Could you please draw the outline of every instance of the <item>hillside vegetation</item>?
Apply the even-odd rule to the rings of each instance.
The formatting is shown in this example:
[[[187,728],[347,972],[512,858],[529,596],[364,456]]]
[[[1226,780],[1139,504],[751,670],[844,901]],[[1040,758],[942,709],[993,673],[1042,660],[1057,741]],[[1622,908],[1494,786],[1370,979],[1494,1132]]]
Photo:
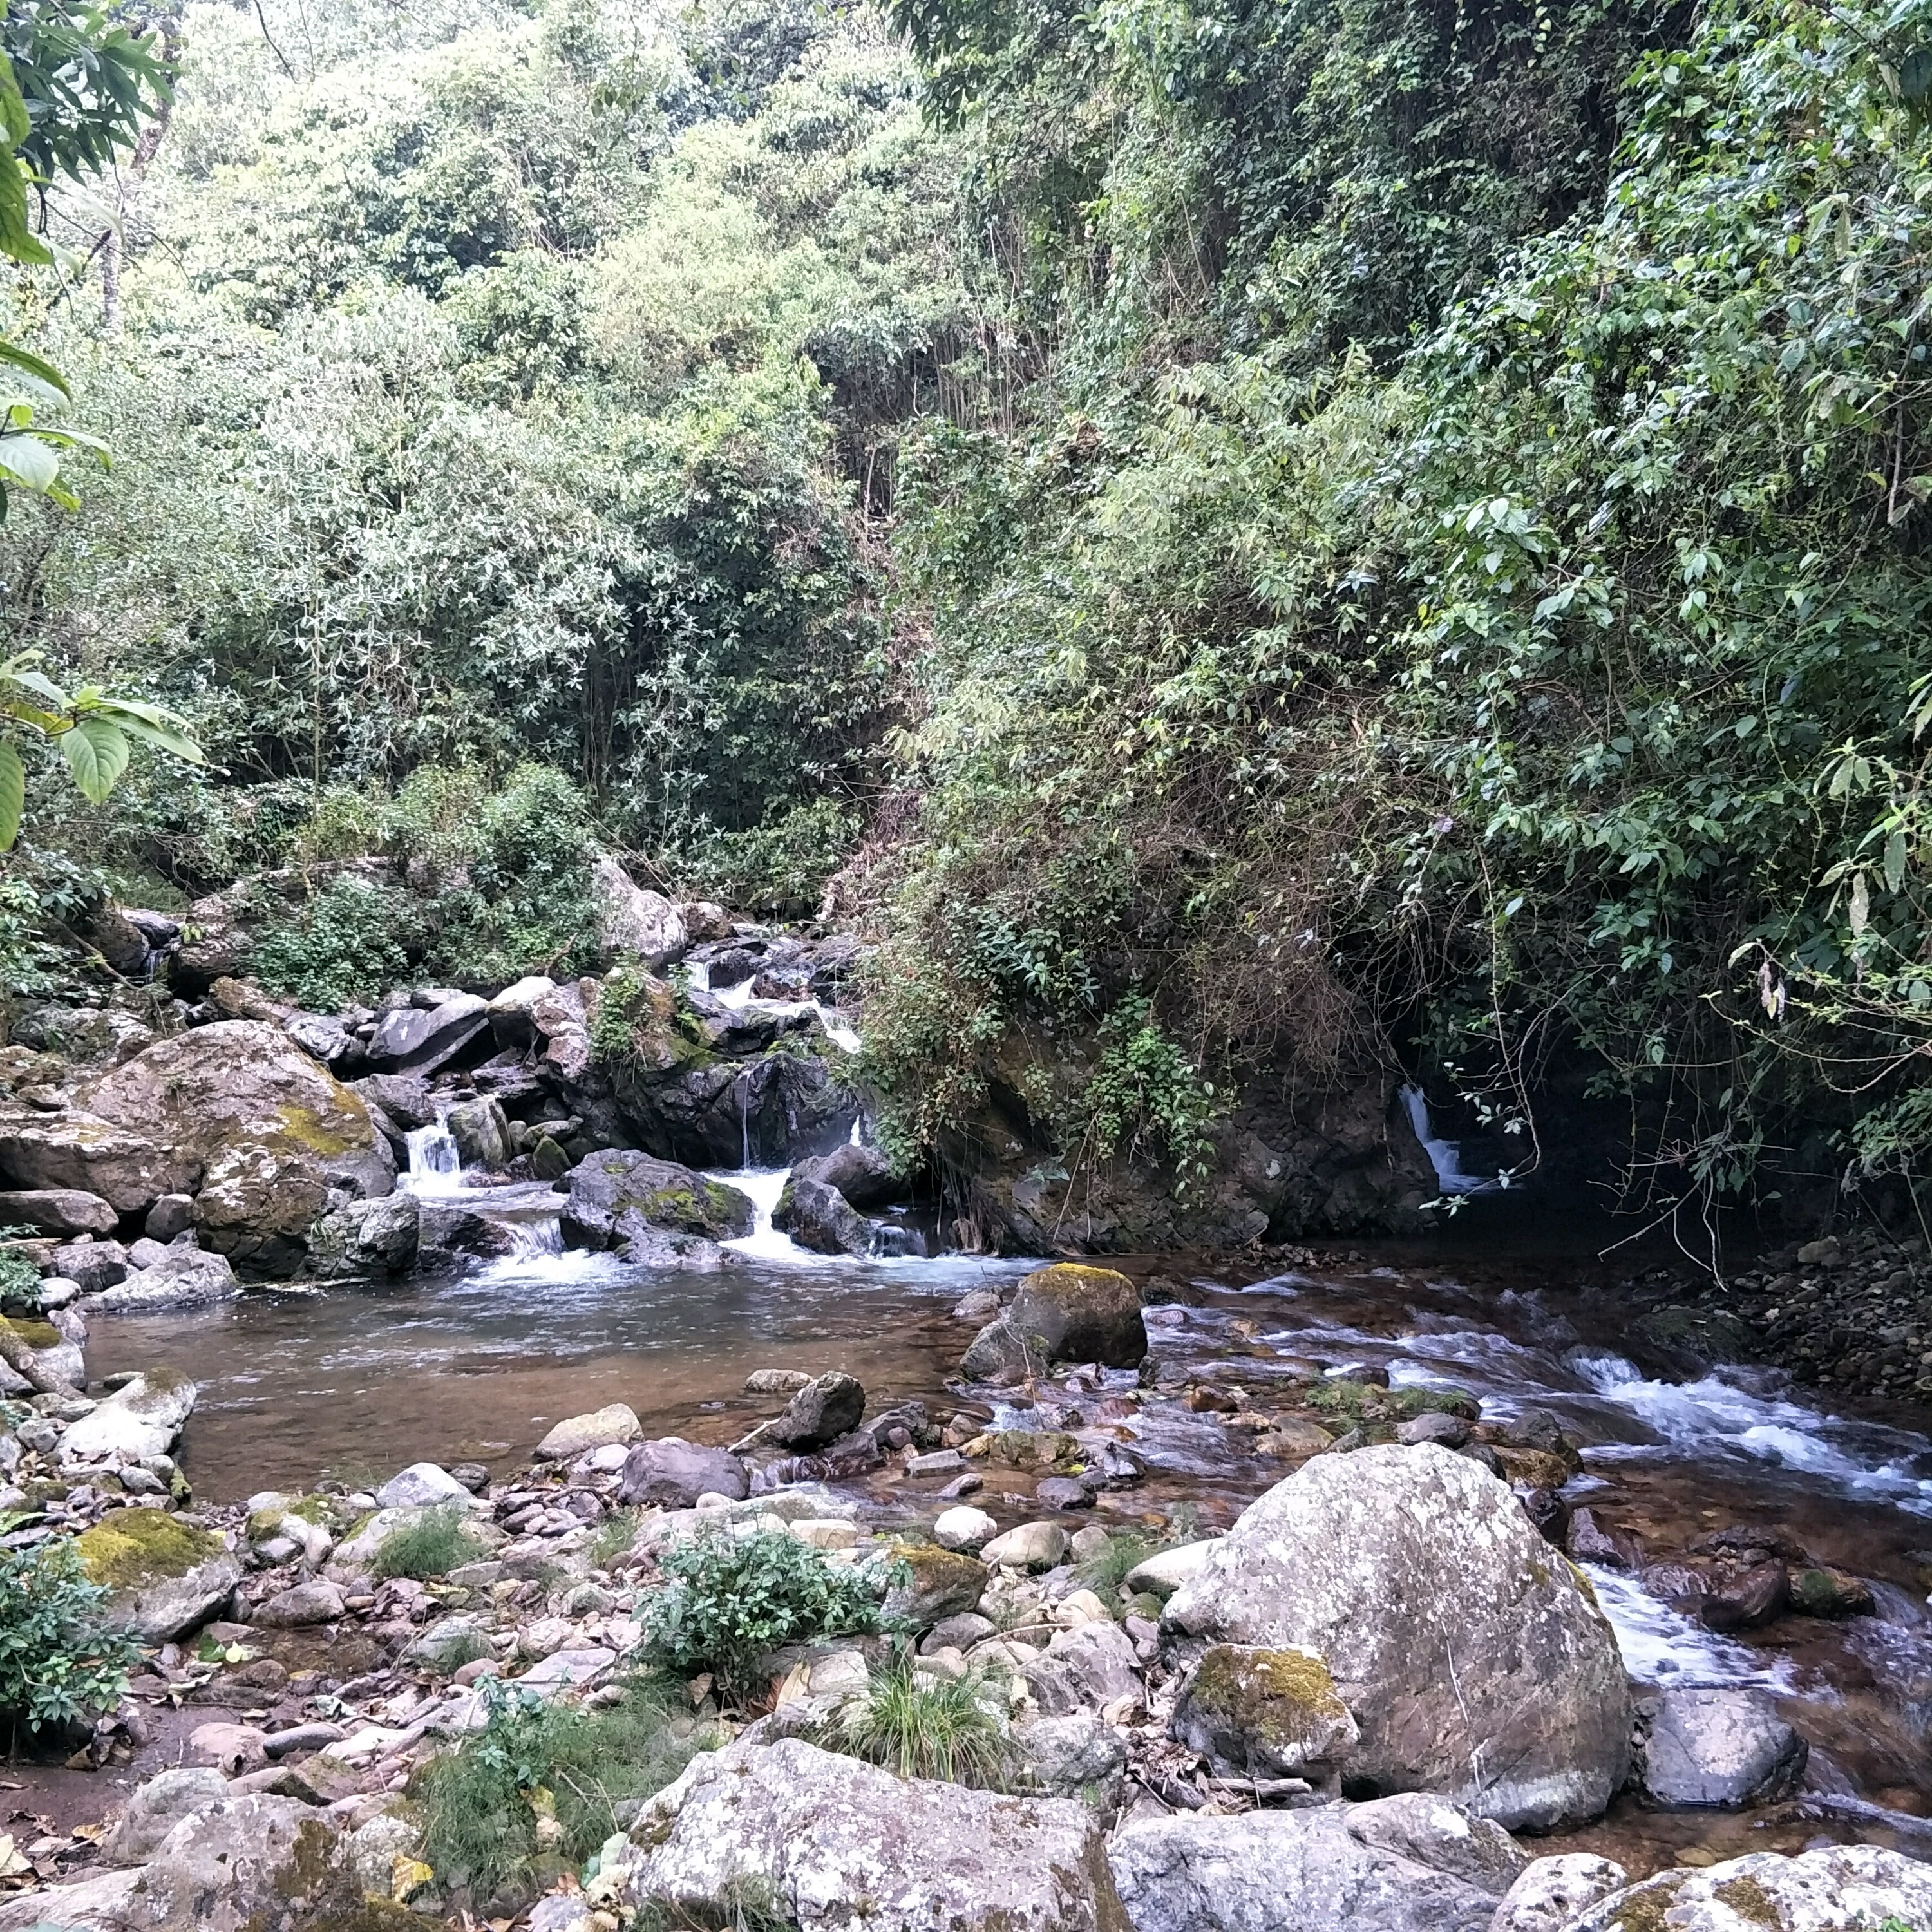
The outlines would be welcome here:
[[[85,259],[61,280],[21,279],[15,320],[73,380],[78,422],[117,453],[77,511],[18,506],[1,540],[12,640],[187,716],[220,769],[140,766],[100,814],[38,789],[8,887],[14,989],[33,991],[34,917],[105,887],[149,900],[251,880],[285,990],[349,998],[407,969],[480,980],[586,962],[592,852],[752,913],[840,920],[875,938],[866,1062],[900,1152],[952,1160],[993,1096],[1073,1167],[1129,1159],[1189,1185],[1223,1156],[1229,1109],[1258,1081],[1308,1091],[1408,1076],[1494,1129],[1526,1172],[1580,1119],[1612,1136],[1631,1202],[1827,1205],[1837,1187],[1902,1216],[1932,1134],[1928,740],[1932,6],[1664,0],[900,0],[892,14],[791,0],[560,1],[190,7],[165,28],[181,76],[165,125],[100,194],[52,190],[49,232]],[[340,868],[376,854],[404,886]]]

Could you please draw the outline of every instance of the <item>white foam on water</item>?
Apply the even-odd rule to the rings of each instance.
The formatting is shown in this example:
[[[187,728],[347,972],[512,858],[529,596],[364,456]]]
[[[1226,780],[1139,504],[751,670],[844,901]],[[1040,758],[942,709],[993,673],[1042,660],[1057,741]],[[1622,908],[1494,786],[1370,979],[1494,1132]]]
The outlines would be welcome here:
[[[734,1189],[752,1199],[756,1214],[752,1234],[721,1244],[726,1251],[750,1259],[794,1266],[821,1268],[854,1258],[820,1255],[799,1246],[788,1234],[772,1227],[772,1216],[789,1177],[789,1168],[749,1168],[708,1173],[706,1178]]]
[[[1612,1627],[1627,1671],[1634,1678],[1672,1688],[1757,1688],[1789,1691],[1793,1684],[1788,1660],[1756,1651],[1711,1630],[1646,1592],[1634,1576],[1600,1565],[1584,1564],[1600,1607]]]
[[[440,1114],[435,1124],[409,1130],[405,1137],[409,1160],[408,1170],[398,1183],[402,1190],[421,1196],[442,1196],[464,1191],[466,1185],[462,1173],[460,1150]]]

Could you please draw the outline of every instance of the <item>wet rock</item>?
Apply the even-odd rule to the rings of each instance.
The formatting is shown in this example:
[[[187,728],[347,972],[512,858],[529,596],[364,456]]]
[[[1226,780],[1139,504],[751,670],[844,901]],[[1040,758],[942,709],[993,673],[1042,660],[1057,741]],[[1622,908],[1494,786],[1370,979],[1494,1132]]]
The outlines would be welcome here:
[[[1471,1438],[1469,1426],[1462,1418],[1439,1412],[1429,1412],[1398,1424],[1396,1431],[1396,1441],[1408,1446],[1430,1442],[1449,1450],[1460,1448]]]
[[[1790,1604],[1792,1610],[1804,1616],[1826,1618],[1872,1614],[1875,1603],[1870,1587],[1864,1580],[1834,1568],[1820,1565],[1801,1570],[1790,1577]]]
[[[929,1546],[904,1545],[893,1552],[896,1561],[904,1566],[906,1577],[890,1588],[882,1611],[887,1622],[916,1632],[926,1630],[945,1618],[973,1611],[985,1592],[989,1574],[986,1564],[967,1555]]]
[[[174,1371],[154,1370],[134,1378],[69,1426],[62,1443],[62,1460],[69,1466],[112,1462],[145,1462],[170,1450],[199,1399],[197,1384]]]
[[[81,1112],[45,1114],[23,1108],[0,1112],[0,1176],[21,1190],[40,1191],[54,1190],[91,1192],[107,1200],[117,1214],[144,1211],[162,1193],[180,1190],[199,1179],[200,1162],[185,1149]]]
[[[90,1580],[110,1587],[106,1620],[151,1644],[171,1642],[197,1629],[226,1605],[243,1574],[242,1567],[219,1536],[193,1528],[161,1509],[130,1508],[114,1511],[76,1539],[75,1548]]]
[[[1170,1643],[1198,1640],[1310,1651],[1322,1658],[1361,1732],[1344,1772],[1388,1790],[1426,1790],[1458,1798],[1505,1826],[1540,1828],[1599,1814],[1627,1771],[1630,1717],[1628,1687],[1612,1631],[1568,1567],[1552,1556],[1508,1488],[1462,1456],[1429,1444],[1316,1457],[1252,1504],[1167,1604],[1162,1625]]]
[[[777,1446],[803,1454],[827,1447],[856,1429],[863,1414],[866,1399],[864,1389],[856,1378],[839,1370],[815,1377],[793,1394],[783,1414],[756,1429],[734,1448],[738,1451],[758,1446]]]
[[[614,1403],[593,1412],[569,1418],[557,1423],[549,1430],[534,1453],[537,1461],[569,1461],[590,1450],[603,1447],[628,1444],[639,1435],[640,1426],[634,1412],[626,1404]]]
[[[1018,1787],[1051,1796],[1078,1799],[1102,1808],[1118,1803],[1127,1753],[1120,1732],[1094,1711],[1083,1710],[1060,1717],[1038,1717],[1014,1724],[1010,1732]]]
[[[962,1298],[950,1311],[953,1319],[982,1325],[997,1318],[1001,1306],[999,1293],[989,1288],[974,1291]]]
[[[1183,1686],[1169,1727],[1170,1735],[1208,1760],[1217,1774],[1236,1777],[1304,1778],[1315,1785],[1331,1782],[1360,1734],[1322,1659],[1303,1652],[1214,1644],[1204,1651]]]
[[[1016,1324],[1003,1316],[989,1322],[975,1337],[961,1359],[961,1372],[969,1381],[1006,1387],[1011,1387],[1045,1370],[1046,1361],[1030,1352],[1027,1341]]]
[[[1124,1703],[1137,1708],[1143,1701],[1144,1691],[1131,1640],[1112,1622],[1087,1623],[1054,1635],[1043,1654],[1024,1660],[1022,1671],[1041,1712],[1049,1716],[1067,1715],[1084,1708],[1100,1709]]]
[[[714,1241],[749,1235],[756,1224],[756,1208],[747,1196],[681,1165],[633,1150],[608,1149],[591,1154],[570,1172],[568,1200],[562,1216],[565,1238],[576,1245],[598,1248],[634,1232],[634,1222],[680,1232]]]
[[[366,1076],[347,1084],[369,1106],[378,1107],[402,1129],[412,1130],[434,1125],[439,1118],[439,1103],[426,1078],[412,1075],[383,1073]]]
[[[945,1448],[924,1454],[908,1455],[904,1468],[908,1477],[915,1478],[949,1478],[964,1472],[968,1466],[957,1449]]]
[[[748,1375],[742,1387],[745,1394],[782,1394],[788,1396],[807,1386],[814,1378],[806,1371],[772,1368],[756,1370]]]
[[[1526,1514],[1544,1539],[1554,1548],[1562,1550],[1566,1547],[1572,1511],[1571,1505],[1559,1491],[1547,1489],[1534,1489],[1517,1492]]]
[[[641,1853],[631,1898],[712,1922],[749,1891],[763,1891],[805,1932],[1126,1932],[1096,1824],[1083,1807],[1063,1801],[1014,1799],[952,1784],[909,1780],[793,1739],[764,1747],[742,1744],[699,1757],[674,1784],[643,1808],[631,1837]]]
[[[1752,1628],[1773,1621],[1786,1607],[1790,1579],[1783,1562],[1774,1558],[1714,1578],[1708,1593],[1698,1602],[1698,1612],[1708,1627],[1720,1631]]]
[[[1637,1544],[1626,1532],[1604,1523],[1588,1508],[1576,1508],[1570,1513],[1567,1533],[1567,1552],[1576,1562],[1594,1562],[1609,1567],[1628,1569],[1637,1567],[1641,1559]]]
[[[1644,1792],[1657,1804],[1670,1808],[1730,1808],[1774,1801],[1790,1794],[1802,1776],[1809,1752],[1802,1738],[1778,1715],[1772,1699],[1762,1692],[1743,1689],[1670,1689],[1658,1694],[1644,1752],[1641,1777]]]
[[[226,1797],[228,1782],[220,1770],[208,1766],[166,1769],[134,1791],[112,1830],[100,1844],[101,1858],[111,1865],[128,1866],[144,1864],[177,1823]]]
[[[392,1011],[380,1022],[367,1048],[368,1060],[380,1070],[392,1073],[429,1075],[448,1064],[490,1026],[488,1004],[477,995],[456,992],[429,1011],[412,1006]]]
[[[470,1498],[467,1489],[440,1466],[425,1461],[411,1465],[381,1486],[374,1493],[379,1508],[387,1510],[430,1508],[451,1503],[467,1504]]]
[[[1006,1318],[1036,1354],[1048,1360],[1096,1362],[1116,1367],[1136,1367],[1147,1353],[1148,1344],[1138,1291],[1129,1279],[1112,1270],[1074,1264],[1058,1264],[1030,1274],[1022,1280]]]
[[[976,1550],[998,1534],[997,1522],[993,1517],[978,1508],[962,1505],[944,1511],[934,1524],[934,1536],[942,1548],[952,1550]]]
[[[1490,1932],[1563,1932],[1580,1913],[1628,1883],[1628,1874],[1622,1866],[1595,1854],[1574,1853],[1534,1859],[1503,1895]]]
[[[872,1250],[872,1226],[835,1188],[824,1183],[800,1177],[800,1170],[795,1169],[772,1213],[772,1226],[790,1234],[799,1246],[820,1253],[866,1256]]]
[[[1064,1560],[1068,1546],[1066,1532],[1058,1525],[1045,1522],[1034,1522],[1018,1526],[989,1540],[980,1551],[980,1560],[988,1566],[1036,1570],[1050,1569]]]
[[[809,1181],[832,1187],[852,1208],[862,1213],[904,1198],[904,1184],[894,1175],[890,1161],[880,1149],[847,1142],[823,1156],[808,1157],[793,1169],[793,1182]]]
[[[194,1207],[196,1238],[202,1247],[223,1254],[256,1274],[284,1277],[296,1271],[307,1252],[311,1228],[326,1210],[331,1190],[323,1177],[279,1150],[248,1142],[221,1149],[208,1160]]]
[[[686,1509],[694,1507],[700,1496],[715,1493],[741,1500],[748,1494],[748,1478],[743,1462],[726,1450],[705,1447],[676,1437],[635,1444],[626,1458],[619,1489],[619,1501],[624,1504]]]
[[[509,1124],[500,1101],[494,1096],[482,1098],[450,1108],[446,1117],[447,1129],[457,1144],[463,1166],[492,1171],[502,1168],[510,1159],[512,1151]]]
[[[312,1273],[324,1277],[340,1274],[404,1274],[416,1265],[422,1247],[423,1203],[419,1197],[405,1190],[374,1199],[353,1202],[320,1218],[309,1233],[309,1265]]]
[[[1349,1827],[1354,1808],[1337,1804],[1300,1810],[1256,1810],[1230,1817],[1190,1814],[1160,1820],[1131,1819],[1114,1834],[1108,1855],[1116,1882],[1133,1932],[1488,1932],[1497,1897],[1462,1878],[1357,1838]]]
[[[98,1195],[78,1189],[55,1188],[0,1191],[0,1222],[28,1226],[43,1233],[60,1235],[81,1234],[112,1234],[118,1224],[118,1215],[111,1204]]]
[[[1633,1928],[1654,1925],[1675,1932],[1737,1932],[1740,1927],[1776,1928],[1776,1932],[1842,1932],[1847,1928],[1923,1924],[1932,1918],[1932,1865],[1874,1846],[1834,1846],[1790,1857],[1762,1852],[1695,1870],[1674,1869],[1614,1892],[1565,1925],[1563,1932],[1632,1932]]]

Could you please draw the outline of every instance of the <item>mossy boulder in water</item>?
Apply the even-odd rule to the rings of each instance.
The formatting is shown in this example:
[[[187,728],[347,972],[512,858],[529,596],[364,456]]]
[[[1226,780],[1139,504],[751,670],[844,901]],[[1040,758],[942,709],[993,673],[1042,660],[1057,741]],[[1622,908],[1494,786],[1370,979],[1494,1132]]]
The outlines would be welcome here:
[[[609,1149],[592,1154],[571,1172],[569,1198],[561,1219],[566,1238],[580,1246],[602,1247],[623,1235],[626,1220],[716,1241],[748,1236],[755,1226],[756,1208],[748,1196],[681,1166],[634,1150]]]
[[[243,1574],[242,1567],[218,1536],[194,1528],[160,1509],[130,1508],[112,1512],[77,1539],[76,1549],[90,1579],[112,1589],[108,1617],[149,1643],[168,1642],[196,1630],[224,1604]]]
[[[1304,1650],[1216,1644],[1206,1649],[1180,1696],[1170,1727],[1172,1736],[1209,1760],[1218,1772],[1234,1776],[1301,1777],[1318,1784],[1334,1781],[1348,1749],[1358,1742],[1359,1730],[1322,1659]]]
[[[1100,1363],[1114,1367],[1136,1367],[1148,1352],[1138,1292],[1131,1280],[1114,1270],[1077,1264],[1057,1264],[1024,1276],[1006,1318],[1035,1352],[1048,1360]]]

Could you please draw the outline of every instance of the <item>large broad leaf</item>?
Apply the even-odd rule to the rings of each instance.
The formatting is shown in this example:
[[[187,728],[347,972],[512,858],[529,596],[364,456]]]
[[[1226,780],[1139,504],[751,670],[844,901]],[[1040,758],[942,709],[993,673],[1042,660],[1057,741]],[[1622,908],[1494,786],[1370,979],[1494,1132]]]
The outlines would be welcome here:
[[[91,714],[110,718],[126,731],[196,764],[206,763],[206,754],[190,734],[184,720],[158,707],[133,700],[101,699],[91,707]]]
[[[17,836],[24,808],[26,780],[23,765],[17,750],[10,741],[0,739],[0,850],[10,850]]]
[[[13,343],[0,338],[0,362],[33,376],[63,397],[70,399],[71,392],[64,376],[52,364]]]
[[[0,680],[14,683],[44,699],[53,710],[64,713],[70,708],[70,700],[64,692],[40,671],[22,667],[18,659],[13,663],[0,668]]]
[[[49,443],[33,435],[0,435],[0,477],[39,494],[50,491],[58,481],[59,460],[58,453]]]
[[[118,724],[96,713],[80,718],[58,741],[82,793],[95,804],[104,802],[128,763],[130,750]]]

